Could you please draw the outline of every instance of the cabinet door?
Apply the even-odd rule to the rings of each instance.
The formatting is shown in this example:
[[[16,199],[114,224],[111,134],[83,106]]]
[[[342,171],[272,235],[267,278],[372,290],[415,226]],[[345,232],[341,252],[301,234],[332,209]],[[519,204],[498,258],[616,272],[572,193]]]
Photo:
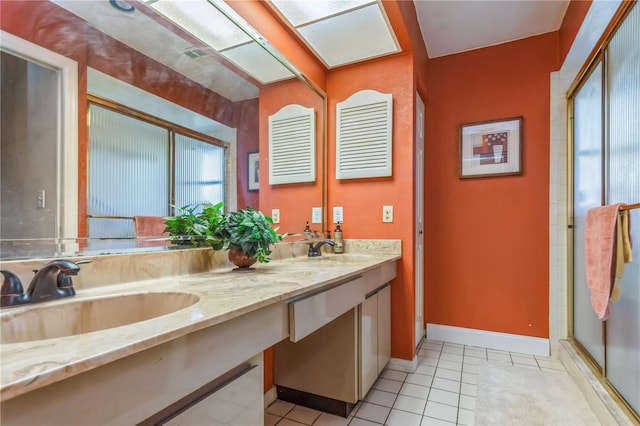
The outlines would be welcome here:
[[[361,362],[360,400],[364,397],[376,380],[378,376],[378,334],[377,330],[378,300],[378,295],[374,294],[362,302],[361,306],[360,325]]]
[[[283,387],[323,397],[354,404],[358,401],[359,392],[358,371],[358,333],[359,323],[356,307],[327,324],[298,342],[294,343],[286,339],[275,345],[274,350],[274,379],[277,386]]]
[[[377,358],[378,374],[380,374],[390,360],[391,356],[391,304],[390,285],[388,285],[377,293],[378,312],[377,325],[378,355]]]

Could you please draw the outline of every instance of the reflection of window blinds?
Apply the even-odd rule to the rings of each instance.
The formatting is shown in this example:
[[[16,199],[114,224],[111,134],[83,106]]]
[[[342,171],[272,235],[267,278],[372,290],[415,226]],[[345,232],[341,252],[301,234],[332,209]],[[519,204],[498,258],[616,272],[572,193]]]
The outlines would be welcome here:
[[[105,216],[132,217],[136,215],[147,215],[164,216],[168,214],[169,196],[169,165],[167,156],[169,132],[165,128],[91,103],[90,108],[90,124],[88,210],[88,215]],[[133,222],[129,220],[91,218],[90,223],[89,236],[93,238],[116,237],[129,237],[133,235]]]
[[[295,104],[284,107],[276,113],[269,117],[269,184],[279,184],[315,181],[315,117],[313,108],[306,108]]]
[[[175,205],[182,206],[189,204],[194,205],[210,203],[214,204],[224,200],[225,151],[223,147],[207,143],[192,137],[180,134],[175,134],[175,165],[174,169],[175,189]]]
[[[364,90],[356,93],[343,102],[337,104],[337,126],[336,179],[365,178],[392,175],[392,95],[370,90]]]

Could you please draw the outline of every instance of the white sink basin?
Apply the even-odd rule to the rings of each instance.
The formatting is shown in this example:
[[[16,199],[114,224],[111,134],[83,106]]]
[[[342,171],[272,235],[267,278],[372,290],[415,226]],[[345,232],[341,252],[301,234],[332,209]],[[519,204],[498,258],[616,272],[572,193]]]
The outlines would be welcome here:
[[[26,305],[20,308],[10,309],[0,315],[1,325],[0,343],[6,344],[42,340],[82,334],[126,325],[154,318],[181,310],[198,302],[199,297],[190,293],[168,292],[135,293],[88,299],[69,299],[63,303]]]

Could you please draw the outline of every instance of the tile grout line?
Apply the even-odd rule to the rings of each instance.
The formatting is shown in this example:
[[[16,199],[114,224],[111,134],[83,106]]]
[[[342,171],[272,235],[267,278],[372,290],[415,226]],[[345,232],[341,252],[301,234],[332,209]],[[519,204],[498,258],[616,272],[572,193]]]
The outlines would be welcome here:
[[[465,361],[465,355],[468,349],[477,349],[462,344],[462,354],[451,352],[445,352],[445,342],[441,342],[437,351],[432,348],[425,348],[429,342],[425,339],[418,348],[418,352],[424,349],[433,352],[437,352],[437,358],[432,358],[428,356],[424,357],[426,360],[430,358],[435,360],[435,366],[427,365],[434,368],[434,373],[431,379],[429,389],[426,395],[425,407],[422,411],[421,417],[427,417],[438,420],[449,422],[449,420],[440,419],[428,415],[427,410],[427,405],[433,389],[435,379],[439,378],[443,380],[455,381],[446,377],[438,377],[436,374],[438,369],[447,370],[451,370],[439,364],[444,360],[442,357],[444,353],[462,356],[462,367],[460,371],[460,378],[457,386],[458,392],[437,388],[444,392],[449,392],[453,394],[457,393],[457,405],[453,406],[445,403],[440,404],[456,408],[455,424],[460,425],[460,415],[462,394],[462,389],[464,369],[464,365],[474,366],[478,366]],[[421,399],[415,396],[401,394],[402,387],[406,384],[412,384],[418,386],[423,386],[418,383],[410,383],[407,380],[410,373],[406,373],[402,380],[386,379],[402,383],[397,392],[391,392],[381,389],[377,391],[395,394],[390,407],[372,402],[368,401],[361,401],[368,404],[375,405],[380,407],[389,408],[389,412],[384,419],[383,424],[387,424],[393,410],[409,414],[419,415],[421,414],[394,407],[401,395]],[[508,365],[515,366],[520,365],[515,362],[514,358],[515,354],[510,351],[498,351],[496,352],[508,354],[509,358]],[[471,358],[477,358],[485,361],[489,361],[489,353],[487,348],[483,348],[481,357],[468,355]],[[357,418],[361,420],[372,421],[357,416],[358,411],[362,408],[362,404],[354,414],[347,418],[347,424],[351,424],[352,421]],[[280,417],[271,413],[270,414],[280,418],[276,423],[277,426],[295,407],[295,405],[286,412],[284,417]],[[538,370],[542,371],[543,369],[539,362],[538,357],[534,356],[533,359]],[[318,422],[322,414],[321,412],[312,423],[313,426]],[[476,400],[477,396],[464,394],[464,396]],[[475,412],[475,406],[473,409],[463,408],[467,411]],[[477,373],[469,371],[466,373],[477,376]],[[477,387],[477,383],[475,384],[471,382],[467,385]],[[527,364],[523,363],[522,366],[533,366],[533,364]],[[446,360],[454,363],[458,361]],[[412,373],[416,375],[421,373]],[[475,355],[479,354],[475,351]],[[494,361],[500,362],[498,359]],[[421,361],[418,365],[422,365]],[[290,420],[295,422],[295,420],[289,419]],[[438,401],[431,401],[435,403]]]
[[[395,404],[400,394],[401,389],[402,391],[402,386],[401,386],[396,395],[393,403],[388,414],[387,415],[382,425],[386,425]],[[424,339],[422,343],[419,345],[417,353],[418,352],[419,353],[423,346],[426,341],[426,339]],[[408,372],[407,374],[403,380],[401,385],[404,385],[408,376]],[[429,385],[429,390],[427,394],[427,399],[432,387],[430,386]],[[408,411],[397,409],[399,411],[407,412]],[[432,378],[431,384],[433,383],[433,379]],[[425,410],[426,408],[426,401],[425,403]],[[416,413],[411,413],[414,414],[418,414]],[[439,356],[438,359],[439,361]],[[424,408],[423,411],[424,413]],[[422,414],[421,417],[423,416]]]

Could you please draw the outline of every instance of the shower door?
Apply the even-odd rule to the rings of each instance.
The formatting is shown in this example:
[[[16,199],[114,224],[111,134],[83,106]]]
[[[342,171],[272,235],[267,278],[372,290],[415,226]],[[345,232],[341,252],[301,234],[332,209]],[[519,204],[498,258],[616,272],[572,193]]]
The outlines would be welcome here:
[[[607,158],[608,170],[606,177],[606,198],[607,204],[619,202],[640,203],[640,8],[636,5],[611,41],[608,51],[607,73],[609,134]],[[634,410],[640,414],[640,209],[633,209],[628,211],[631,217],[631,238],[634,244],[631,263],[625,264],[623,277],[620,283],[621,295],[619,301],[610,305],[610,316],[606,323],[606,376],[608,380]]]
[[[628,210],[631,217],[631,238],[634,244],[631,263],[625,264],[623,277],[620,283],[621,295],[618,301],[609,303],[610,317],[602,323],[591,309],[590,292],[586,284],[584,257],[585,223],[586,211],[593,207],[618,203],[633,204],[640,203],[640,10],[636,2],[612,36],[592,70],[573,94],[573,209],[574,213],[573,284],[573,337],[586,351],[599,367],[602,381],[638,416],[640,407],[640,208]]]
[[[604,367],[604,353],[602,341],[602,324],[591,308],[590,293],[586,283],[584,246],[586,213],[588,209],[602,205],[603,191],[602,181],[603,165],[602,131],[603,127],[602,110],[602,64],[598,64],[574,98],[574,207],[574,224],[573,307],[574,314],[573,325],[573,335],[588,352],[600,367]]]

